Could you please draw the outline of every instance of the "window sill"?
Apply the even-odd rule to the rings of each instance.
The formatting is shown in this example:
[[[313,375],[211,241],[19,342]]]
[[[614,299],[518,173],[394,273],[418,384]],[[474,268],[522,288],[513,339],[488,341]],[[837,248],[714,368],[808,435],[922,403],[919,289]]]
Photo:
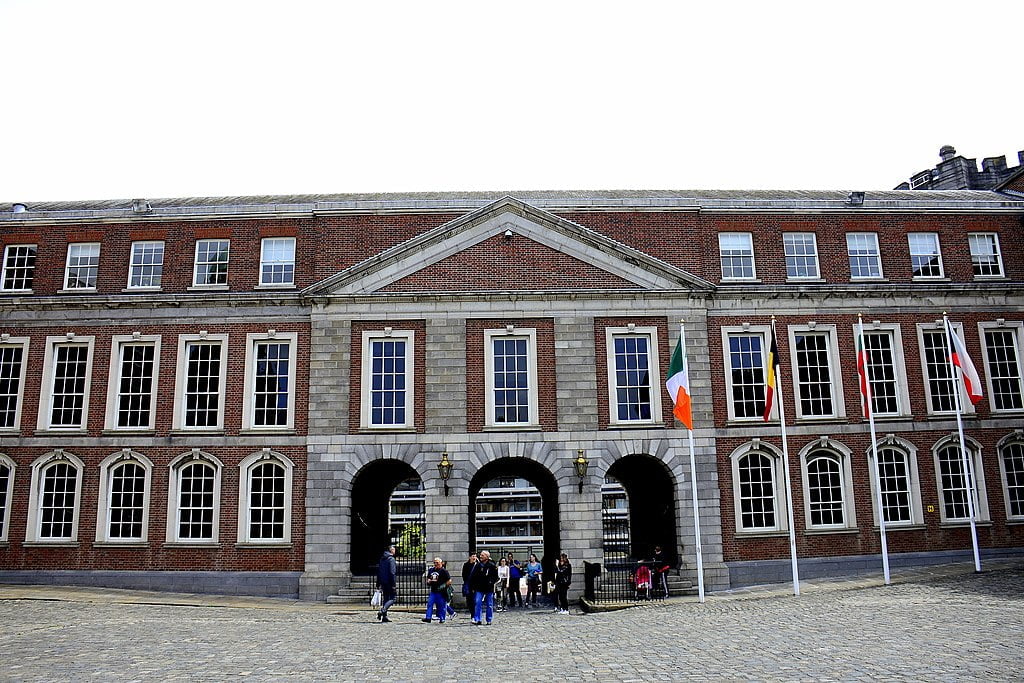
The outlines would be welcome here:
[[[905,531],[922,531],[927,529],[926,524],[886,524],[886,532]],[[872,528],[874,532],[879,532],[880,528],[876,523]]]
[[[970,520],[957,520],[955,521],[944,521],[940,522],[940,528],[945,529],[970,528]],[[975,520],[975,527],[990,527],[994,524],[989,520]]]
[[[216,550],[222,547],[219,541],[195,542],[181,542],[176,541],[172,542],[165,542],[162,547],[170,549],[205,549]]]
[[[261,543],[248,541],[246,542],[239,542],[235,544],[235,547],[241,549],[291,549],[293,546],[291,542],[271,542]]]
[[[858,278],[851,277],[851,283],[885,283],[889,282],[888,278],[882,277],[856,277]]]
[[[844,423],[846,422],[846,416],[830,416],[826,417],[822,416],[814,416],[812,417],[798,417],[795,419],[795,423],[803,425]]]
[[[37,430],[32,434],[35,436],[80,436],[89,432],[86,428],[76,428],[72,429],[45,429]]]
[[[156,430],[151,428],[107,428],[102,431],[100,435],[109,436],[117,436],[121,435],[132,436],[152,436],[156,434]]]
[[[804,278],[794,277],[793,278],[787,277],[786,282],[789,284],[818,284],[827,282],[825,279],[818,277],[811,278],[809,277]]]
[[[719,281],[723,284],[759,284],[763,281],[759,278],[723,278]]]
[[[76,541],[69,541],[65,540],[57,541],[26,541],[21,545],[28,548],[44,548],[48,547],[69,548],[77,548],[81,545]]]
[[[859,534],[861,530],[856,527],[845,527],[841,528],[808,528],[804,530],[804,534],[812,536],[823,535],[852,535]]]
[[[162,287],[158,286],[156,287],[127,287],[120,290],[124,293],[141,292],[146,292],[150,293],[162,291]]]
[[[221,427],[217,428],[197,428],[193,429],[189,428],[180,428],[172,429],[168,434],[172,436],[214,435],[223,435],[226,431]]]
[[[98,548],[123,548],[144,549],[149,548],[149,543],[145,540],[135,540],[122,542],[112,541],[98,541],[93,543],[91,547]]]
[[[494,425],[486,425],[481,429],[486,432],[513,432],[542,431],[541,425],[510,425],[506,426]]]
[[[748,531],[736,532],[736,540],[747,539],[772,538],[781,538],[788,537],[789,532],[785,530],[779,531]]]
[[[954,410],[949,412],[929,412],[925,418],[927,420],[934,421],[955,419],[957,414]],[[966,418],[976,416],[976,410],[967,411],[965,405],[965,410],[961,411],[961,417]]]
[[[297,288],[294,283],[290,283],[288,284],[261,284],[254,287],[254,290],[288,290]]]
[[[294,435],[295,431],[293,427],[275,428],[253,428],[249,427],[240,430],[238,435]]]
[[[951,282],[950,278],[943,276],[912,276],[912,283],[936,283]]]
[[[401,427],[395,426],[369,427],[363,426],[358,428],[357,433],[362,434],[369,434],[384,433],[388,434],[405,433],[413,434],[417,431],[415,427]]]
[[[82,287],[84,288],[61,289],[56,292],[58,294],[71,294],[92,293],[96,293],[98,289],[94,287],[90,288],[86,288]]]
[[[991,275],[987,276],[979,275],[975,275],[974,278],[975,281],[989,282],[996,281],[1007,281],[1011,279],[1004,275]]]
[[[1006,520],[1005,525],[1009,526],[1024,525],[1024,518],[1012,518]]]
[[[608,430],[624,430],[637,429],[664,428],[666,426],[664,422],[637,422],[633,423],[620,422],[616,423],[608,423]]]
[[[186,291],[227,291],[231,288],[226,284],[218,284],[216,285],[193,285],[188,287]]]
[[[7,294],[18,295],[33,294],[33,289],[0,289],[0,294]]]

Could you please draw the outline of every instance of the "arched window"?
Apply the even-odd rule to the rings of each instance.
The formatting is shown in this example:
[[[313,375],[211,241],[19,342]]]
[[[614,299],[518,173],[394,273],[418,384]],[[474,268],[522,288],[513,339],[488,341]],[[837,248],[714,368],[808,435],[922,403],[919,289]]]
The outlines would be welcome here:
[[[239,465],[239,487],[238,542],[258,544],[285,544],[291,541],[292,478],[294,466],[291,460],[281,454],[269,450],[265,450],[246,457]]]
[[[917,464],[916,449],[911,443],[891,435],[879,440],[877,445],[878,455],[878,467],[880,480],[876,480],[873,450],[868,450],[872,488],[872,504],[874,512],[875,523],[878,524],[879,514],[876,488],[880,486],[884,518],[887,525],[902,526],[910,526],[923,524],[923,520]]]
[[[1018,431],[1001,441],[999,445],[1000,467],[1002,476],[1007,519],[1017,520],[1024,519],[1024,434]]]
[[[936,481],[939,496],[941,517],[942,522],[956,523],[970,520],[970,508],[968,502],[968,490],[972,492],[975,511],[975,520],[987,520],[989,516],[983,469],[980,455],[981,451],[980,444],[969,438],[965,441],[969,468],[966,473],[958,435],[952,435],[938,441],[933,448],[935,461]]]
[[[759,442],[752,442],[741,447],[732,454],[733,485],[736,514],[737,533],[752,532],[783,531],[788,529],[781,455],[773,446]]]
[[[809,529],[844,529],[856,527],[851,467],[851,451],[842,444],[823,437],[807,446],[800,453],[803,476],[806,524]]]
[[[10,513],[15,471],[16,467],[13,461],[5,455],[0,454],[0,543],[7,542],[10,523]]]
[[[26,541],[42,543],[77,543],[77,538],[82,474],[84,467],[82,461],[70,453],[57,449],[38,458],[33,464]]]
[[[147,540],[152,463],[144,456],[129,449],[125,449],[108,457],[100,464],[100,493],[98,497],[97,530],[97,543],[132,544],[143,543]]]
[[[178,457],[170,464],[169,491],[169,509],[167,525],[167,539],[168,543],[202,544],[219,542],[219,517],[220,485],[222,465],[215,457],[198,449]]]

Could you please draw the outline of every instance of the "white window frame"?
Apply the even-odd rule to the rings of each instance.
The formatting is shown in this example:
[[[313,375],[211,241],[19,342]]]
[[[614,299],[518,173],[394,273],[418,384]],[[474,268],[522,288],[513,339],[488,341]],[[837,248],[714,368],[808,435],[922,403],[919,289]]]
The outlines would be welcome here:
[[[997,408],[993,380],[993,372],[991,368],[989,356],[989,346],[986,334],[993,331],[1010,331],[1014,334],[1019,387],[1024,391],[1024,322],[999,319],[992,322],[978,322],[979,338],[982,345],[982,352],[989,405],[991,412],[1001,414],[1017,414],[1024,411],[1024,408]]]
[[[4,454],[0,452],[0,466],[5,466],[8,470],[8,476],[7,489],[0,503],[3,507],[0,511],[0,545],[8,542],[11,516],[11,506],[13,499],[13,492],[15,485],[15,476],[17,467],[13,460]]]
[[[294,288],[295,286],[297,263],[297,241],[295,237],[283,236],[265,237],[261,239],[260,250],[260,261],[258,279],[258,288]],[[267,244],[272,241],[290,241],[292,248],[292,258],[290,262],[286,261],[268,261],[266,258],[266,250]],[[288,264],[289,262],[292,267],[292,276],[290,281],[286,282],[267,282],[264,278],[264,266],[271,265]]]
[[[875,419],[891,419],[911,416],[911,408],[904,353],[904,347],[902,339],[901,325],[892,323],[881,323],[877,321],[873,321],[864,325],[864,334],[889,334],[892,342],[893,370],[897,391],[898,413],[875,413]],[[855,340],[859,332],[859,326],[855,323],[852,327]]]
[[[132,242],[129,255],[129,265],[126,289],[134,291],[160,291],[162,287],[162,281],[163,269],[166,253],[166,243],[162,240],[142,240]],[[152,264],[135,263],[136,248],[141,246],[161,244],[161,258],[159,263],[161,272],[160,276],[150,276],[155,278],[158,284],[142,285],[132,285],[136,267],[140,268],[147,265],[156,265],[156,263]]]
[[[219,543],[221,491],[223,464],[217,457],[196,448],[173,459],[169,465],[168,490],[168,512],[166,524],[166,543],[170,545],[199,546],[215,545]],[[202,462],[214,468],[212,537],[208,539],[178,538],[180,491],[179,477],[181,468],[195,462]]]
[[[484,330],[485,413],[485,425],[490,428],[535,428],[540,425],[538,376],[537,369],[537,328],[517,328],[510,325],[503,329]],[[494,419],[495,402],[493,340],[502,338],[526,338],[527,344],[529,421],[512,423],[507,422],[497,423]]]
[[[1006,468],[1004,450],[1016,446],[1024,451],[1024,430],[1018,429],[1003,438],[996,444],[996,449],[1002,487],[1005,512],[1007,521],[1019,522],[1024,520],[1024,505],[1022,505],[1020,514],[1013,514],[1009,487],[1008,474]],[[1024,490],[1021,495],[1024,496]]]
[[[999,234],[995,232],[978,232],[974,233],[968,233],[968,242],[972,265],[972,271],[974,278],[979,280],[990,279],[1001,279],[1005,278],[1005,273],[1002,256]],[[974,272],[974,260],[976,256],[989,256],[986,254],[976,254],[974,248],[975,242],[975,238],[991,238],[991,243],[994,248],[994,255],[996,264],[998,268],[998,272],[993,274],[979,275]]]
[[[657,326],[636,326],[631,325],[623,327],[605,327],[609,423],[616,426],[637,425],[654,425],[663,423],[661,397],[662,378],[660,371],[660,343]],[[648,369],[651,411],[651,419],[621,420],[618,416],[618,407],[615,356],[615,340],[620,337],[642,337],[648,339]]]
[[[944,324],[940,319],[934,322],[917,324],[917,332],[920,364],[922,373],[923,391],[929,415],[955,415],[956,410],[941,411],[934,409],[932,397],[929,387],[931,379],[928,370],[927,356],[925,352],[924,337],[925,332],[937,332],[944,334]],[[969,399],[962,379],[958,378],[959,369],[953,375],[954,390],[959,393],[960,408],[962,414],[975,414],[975,406]],[[965,341],[963,324],[959,322],[950,322],[950,325],[961,340]],[[946,367],[949,367],[947,355]],[[947,339],[947,353],[949,348]]]
[[[735,523],[735,529],[737,536],[777,535],[788,531],[788,513],[786,495],[786,484],[782,452],[773,445],[757,438],[736,448],[730,455]],[[743,528],[739,465],[741,458],[752,453],[758,453],[768,457],[772,463],[772,482],[775,525],[770,527]]]
[[[80,458],[62,449],[55,449],[37,458],[31,465],[31,482],[26,529],[26,543],[42,545],[74,545],[78,543],[78,531],[82,494],[82,482],[85,466]],[[48,469],[63,462],[76,469],[76,484],[71,536],[56,538],[45,538],[41,536],[41,521],[40,508],[43,499],[41,491],[43,476]]]
[[[193,276],[191,289],[216,290],[225,290],[229,288],[229,284],[227,280],[230,271],[225,272],[225,282],[212,284],[199,282],[199,268],[201,264],[199,259],[200,253],[200,245],[212,242],[223,242],[228,244],[228,258],[224,263],[230,270],[230,265],[231,247],[229,238],[203,238],[196,240],[194,253],[193,268]],[[217,262],[205,261],[201,263],[206,266]]]
[[[820,272],[820,265],[815,232],[784,232],[782,235],[783,239],[784,257],[787,275],[787,280],[794,281],[817,281],[821,279]],[[789,271],[789,258],[813,258],[814,273],[809,275],[791,275]],[[792,239],[796,237],[805,238],[810,238],[812,252],[805,254],[789,253],[790,245],[786,238]]]
[[[748,282],[757,280],[756,262],[751,232],[734,232],[729,231],[718,233],[720,264],[723,282]],[[723,251],[723,236],[736,237],[745,237],[750,254],[730,255],[730,258],[749,258],[751,270],[751,276],[738,276],[726,275],[725,259],[725,255]]]
[[[852,470],[852,451],[843,444],[823,436],[803,447],[799,453],[803,489],[805,528],[809,530],[836,531],[857,529]],[[843,524],[812,524],[809,473],[808,469],[810,461],[817,458],[822,453],[822,457],[829,457],[838,461],[842,482],[843,502],[842,506]]]
[[[13,424],[9,427],[0,426],[0,433],[15,433],[20,432],[22,410],[24,402],[27,368],[29,356],[30,337],[11,337],[5,334],[0,336],[0,349],[7,347],[11,348],[22,347],[22,353],[20,373],[18,381],[18,390],[15,407]]]
[[[386,328],[382,330],[363,330],[362,335],[362,355],[360,403],[360,421],[362,429],[383,430],[407,429],[415,427],[415,330],[397,330]],[[406,345],[405,368],[405,409],[405,422],[401,424],[372,424],[372,346],[376,341],[404,341]]]
[[[136,333],[130,335],[113,335],[111,341],[111,352],[109,377],[108,381],[105,429],[112,431],[151,431],[155,429],[155,425],[161,355],[161,335],[143,335]],[[132,427],[123,427],[118,425],[120,389],[122,365],[122,354],[124,346],[148,344],[154,346],[154,354],[149,422],[146,426]]]
[[[851,281],[878,281],[884,279],[884,274],[877,232],[870,232],[856,231],[845,233],[847,249],[847,264],[850,269],[850,273]],[[854,275],[850,258],[869,258],[874,255],[878,268],[878,275]],[[850,241],[851,236],[869,236],[873,239],[874,245],[874,254],[859,254],[855,256],[850,253],[851,246]]]
[[[879,452],[887,448],[903,452],[907,459],[908,493],[911,520],[907,521],[886,521],[886,529],[916,528],[923,525],[924,521],[920,481],[917,458],[917,447],[908,441],[890,434],[875,441]],[[871,501],[874,527],[878,527],[881,512],[878,507],[878,484],[876,474],[874,449],[869,446],[867,452],[868,465],[871,490]]]
[[[67,249],[63,287],[63,291],[86,292],[93,292],[97,290],[98,282],[99,260],[102,252],[101,243],[97,242],[77,242],[68,244]],[[96,284],[89,286],[73,286],[71,280],[71,267],[72,249],[76,247],[95,247],[97,262],[95,266],[87,266],[96,269]],[[82,268],[82,266],[74,266],[77,268]]]
[[[242,429],[262,432],[273,431],[286,431],[294,429],[295,416],[297,351],[298,337],[297,332],[279,332],[272,330],[262,333],[248,333],[246,340],[245,385],[243,398]],[[260,342],[285,343],[289,344],[287,421],[285,425],[255,425],[255,375],[256,367],[255,348]]]
[[[832,420],[845,418],[845,401],[842,378],[842,367],[840,361],[836,326],[832,324],[811,323],[788,326],[791,378],[790,392],[795,403],[796,418],[803,420]],[[830,378],[830,386],[833,411],[831,415],[822,415],[804,414],[800,392],[799,375],[799,367],[796,361],[796,337],[805,335],[818,335],[826,337]]]
[[[48,431],[65,433],[84,432],[88,430],[93,358],[95,336],[81,336],[70,332],[63,336],[48,336],[46,340],[37,425],[38,431]],[[77,345],[87,347],[87,354],[81,424],[77,426],[53,426],[50,422],[55,380],[56,350],[57,345]]]
[[[262,546],[291,545],[292,506],[293,500],[292,494],[294,463],[286,456],[278,452],[266,448],[261,451],[249,455],[239,463],[239,477],[237,543]],[[278,539],[265,539],[250,537],[251,509],[250,503],[251,493],[251,475],[254,468],[267,462],[272,462],[284,468],[284,506],[283,537]]]
[[[767,325],[748,325],[744,326],[723,326],[721,330],[723,357],[723,365],[727,398],[728,418],[729,422],[763,422],[763,416],[759,414],[753,416],[737,417],[733,400],[733,390],[731,356],[729,338],[734,335],[760,335],[762,342],[761,351],[764,377],[767,378],[767,365],[771,334],[771,328]],[[778,417],[777,401],[773,405],[770,417],[771,421],[776,421]]]
[[[976,522],[985,522],[990,520],[981,444],[967,435],[965,440],[975,485],[974,509]],[[962,463],[958,435],[954,433],[939,439],[932,447],[932,453],[938,506],[941,524],[954,526],[969,524],[969,517],[949,519],[946,515],[946,509],[942,481],[939,452],[947,448],[953,448],[957,455],[957,463]]]
[[[945,278],[944,268],[939,235],[937,232],[911,232],[907,234],[908,242],[908,253],[911,263],[911,274],[913,280],[939,280]],[[933,256],[937,258],[938,274],[932,275],[918,275],[914,274],[914,257],[929,257]],[[934,239],[934,254],[931,252],[921,253],[915,252],[914,239],[930,236]]]
[[[226,380],[229,348],[228,344],[229,334],[208,334],[202,331],[197,334],[185,334],[179,335],[178,345],[175,390],[175,399],[172,426],[174,430],[194,432],[220,432],[224,430],[224,420],[226,388]],[[216,426],[185,426],[185,387],[187,383],[187,367],[186,348],[191,343],[204,343],[217,344],[221,345],[221,351],[219,383],[218,419]]]
[[[3,260],[0,264],[0,291],[5,292],[32,293],[34,287],[22,288],[7,288],[8,264],[9,251],[13,249],[23,248],[36,250],[33,256],[33,263],[31,268],[32,274],[32,283],[34,286],[35,278],[35,273],[38,257],[38,244],[26,243],[20,244],[9,244],[4,247],[3,256]]]
[[[96,528],[96,542],[109,545],[141,545],[147,543],[151,493],[153,464],[147,457],[128,448],[126,448],[110,455],[101,462],[99,468],[100,474],[99,478],[98,501]],[[111,472],[117,467],[127,463],[138,465],[143,469],[145,478],[143,496],[141,537],[132,539],[111,537],[109,531],[109,516],[111,507],[112,487]]]

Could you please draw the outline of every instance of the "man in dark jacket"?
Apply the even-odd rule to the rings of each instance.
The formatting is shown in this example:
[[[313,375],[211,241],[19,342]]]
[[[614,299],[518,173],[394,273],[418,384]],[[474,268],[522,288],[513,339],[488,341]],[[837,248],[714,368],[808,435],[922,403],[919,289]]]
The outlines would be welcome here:
[[[469,579],[470,587],[475,597],[473,620],[474,625],[481,625],[481,613],[483,605],[486,604],[486,624],[491,626],[494,609],[494,587],[498,579],[498,570],[496,565],[491,561],[489,552],[485,550],[479,554],[479,560],[474,566],[470,573]]]
[[[478,561],[477,553],[471,552],[468,557],[462,568],[462,592],[465,598],[467,610],[473,612],[475,605],[475,596],[470,587],[469,580],[470,574]]]
[[[389,608],[393,605],[397,598],[397,564],[395,559],[396,549],[395,545],[390,545],[382,556],[378,564],[377,586],[382,592],[382,604],[377,614],[378,621],[385,623],[390,623],[387,614]]]

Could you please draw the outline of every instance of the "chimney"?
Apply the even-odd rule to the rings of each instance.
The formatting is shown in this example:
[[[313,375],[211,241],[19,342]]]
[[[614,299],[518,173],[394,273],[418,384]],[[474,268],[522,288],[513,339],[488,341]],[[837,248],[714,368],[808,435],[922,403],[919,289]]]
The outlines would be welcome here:
[[[985,158],[982,161],[982,166],[983,172],[989,172],[1006,171],[1006,161],[1005,156]]]
[[[956,151],[954,147],[950,145],[943,145],[939,151],[940,157],[943,162],[950,160],[956,156]]]

